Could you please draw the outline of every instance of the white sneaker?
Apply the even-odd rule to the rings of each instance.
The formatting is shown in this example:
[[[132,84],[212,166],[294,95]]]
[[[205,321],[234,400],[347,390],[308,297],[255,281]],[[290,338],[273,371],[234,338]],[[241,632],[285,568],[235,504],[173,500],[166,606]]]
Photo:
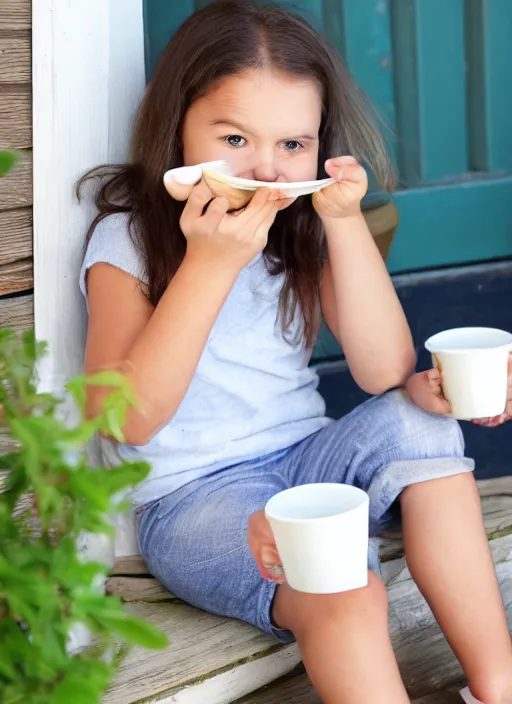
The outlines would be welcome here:
[[[462,690],[461,690],[460,694],[462,698],[466,703],[467,704],[483,704],[483,703],[473,697],[469,689],[469,687],[467,687]]]

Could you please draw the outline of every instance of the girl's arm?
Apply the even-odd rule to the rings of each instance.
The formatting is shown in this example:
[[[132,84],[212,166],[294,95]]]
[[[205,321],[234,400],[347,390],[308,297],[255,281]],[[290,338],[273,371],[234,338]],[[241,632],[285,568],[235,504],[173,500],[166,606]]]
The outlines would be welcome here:
[[[341,344],[354,379],[362,389],[371,394],[377,394],[405,383],[413,371],[416,359],[411,333],[391,280],[360,209],[360,202],[367,188],[366,175],[363,168],[351,157],[343,157],[326,163],[326,170],[339,182],[315,195],[314,203],[325,228],[328,247],[329,261],[325,269],[321,290],[322,313],[327,324]]]
[[[262,188],[243,213],[237,216],[228,214],[228,201],[216,197],[202,214],[213,195],[203,183],[193,190],[184,210],[181,225],[187,240],[187,252],[181,265],[155,309],[145,298],[136,279],[108,264],[96,264],[90,268],[87,282],[89,310],[89,323],[86,357],[86,374],[107,369],[118,369],[131,380],[139,406],[130,411],[123,431],[127,444],[145,445],[157,431],[173,417],[185,395],[216,319],[240,271],[266,244],[269,229],[278,210],[278,194]],[[88,414],[96,415],[109,390],[90,386],[88,396]]]
[[[221,267],[188,260],[186,257],[155,309],[143,294],[139,282],[128,274],[108,264],[98,263],[89,270],[88,281],[89,322],[86,353],[86,374],[106,369],[117,369],[126,374],[132,383],[138,402],[137,409],[130,409],[123,432],[127,443],[133,445],[144,445],[176,412],[187,390],[217,316],[237,276]],[[98,415],[107,390],[99,387],[88,387],[88,414],[92,417]]]

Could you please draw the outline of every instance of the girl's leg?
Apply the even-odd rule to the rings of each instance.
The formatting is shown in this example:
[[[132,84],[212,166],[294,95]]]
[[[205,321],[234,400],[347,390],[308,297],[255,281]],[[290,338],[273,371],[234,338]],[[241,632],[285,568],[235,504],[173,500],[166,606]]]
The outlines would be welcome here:
[[[465,458],[462,434],[456,421],[428,414],[410,402],[402,392],[393,392],[368,402],[323,431],[303,446],[290,464],[291,485],[319,481],[338,481],[361,486],[369,492],[371,526],[375,530],[382,516],[396,498],[401,495],[406,551],[412,575],[427,598],[468,676],[474,696],[487,704],[512,704],[512,651],[502,603],[483,525],[478,493],[471,473],[472,463]]]
[[[512,647],[506,619],[482,518],[479,495],[473,476],[468,473],[412,485],[405,489],[401,497],[404,543],[407,561],[412,575],[428,602],[464,669],[473,695],[485,704],[512,704]]]
[[[387,596],[385,588],[374,573],[370,571],[368,587],[339,594],[317,595],[299,593],[284,585],[277,589],[272,616],[278,626],[292,631],[298,642],[307,672],[324,704],[407,704],[409,700],[400,676],[388,632]]]

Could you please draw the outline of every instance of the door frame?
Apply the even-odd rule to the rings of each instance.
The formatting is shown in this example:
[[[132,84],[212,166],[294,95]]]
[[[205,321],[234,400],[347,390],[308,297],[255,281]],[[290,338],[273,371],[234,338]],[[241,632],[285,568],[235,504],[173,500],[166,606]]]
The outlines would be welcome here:
[[[86,324],[85,305],[77,283],[87,228],[95,211],[91,198],[79,204],[74,192],[75,181],[89,169],[100,164],[122,162],[127,158],[129,138],[136,109],[145,88],[143,9],[143,0],[33,0],[32,5],[33,132],[34,300],[35,337],[48,343],[48,352],[39,369],[39,385],[42,391],[61,392],[67,379],[82,371]]]

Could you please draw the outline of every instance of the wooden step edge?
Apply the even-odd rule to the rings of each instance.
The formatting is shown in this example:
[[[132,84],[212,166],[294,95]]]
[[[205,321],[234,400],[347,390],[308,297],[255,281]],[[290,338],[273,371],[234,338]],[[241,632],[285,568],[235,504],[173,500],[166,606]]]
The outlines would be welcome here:
[[[286,677],[272,685],[268,686],[251,696],[238,700],[232,704],[321,704],[321,700],[315,692],[306,675],[297,675]],[[462,704],[462,700],[457,690],[445,690],[434,692],[421,698],[412,700],[410,704]]]
[[[248,696],[237,700],[234,704],[321,704],[321,700],[314,690],[312,685],[301,666],[295,671],[291,672],[275,682]],[[413,699],[410,704],[462,704],[458,688],[451,688],[440,691],[435,691],[418,699]]]
[[[177,603],[181,601],[171,593],[153,577],[145,575],[143,576],[112,576],[107,579],[106,584],[106,591],[107,595],[116,596],[120,597],[122,601],[128,603],[141,601],[150,603],[155,602],[161,603],[162,602]]]
[[[129,577],[134,576],[146,576],[150,574],[143,558],[141,555],[130,555],[128,556],[121,556],[117,557],[115,563],[110,572],[111,576]]]
[[[192,678],[178,687],[145,699],[137,700],[136,704],[224,704],[249,694],[279,679],[297,666],[300,661],[300,655],[296,644],[285,646],[277,644],[268,647],[262,652],[244,659],[197,679]]]

